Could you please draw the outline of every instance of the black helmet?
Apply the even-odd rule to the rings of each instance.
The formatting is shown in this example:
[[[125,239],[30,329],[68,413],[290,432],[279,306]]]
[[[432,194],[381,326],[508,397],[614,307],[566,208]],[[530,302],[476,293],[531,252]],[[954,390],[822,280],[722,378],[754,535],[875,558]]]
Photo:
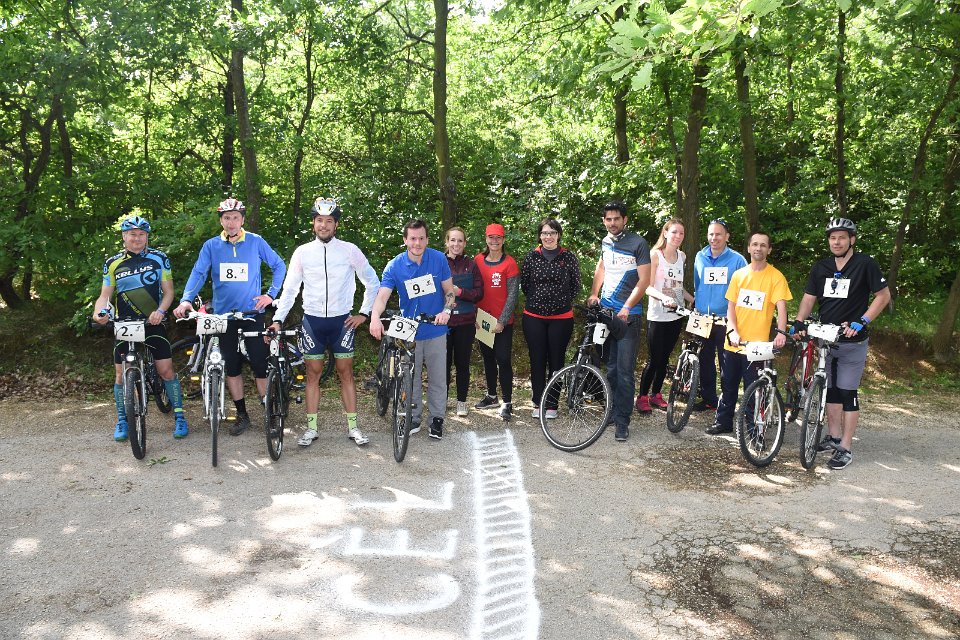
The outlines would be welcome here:
[[[338,204],[333,199],[320,197],[315,200],[311,210],[311,221],[318,215],[325,215],[332,216],[337,223],[338,223],[342,214],[342,211]]]
[[[826,227],[826,234],[828,235],[834,231],[843,230],[848,232],[852,236],[857,235],[856,225],[849,219],[840,217],[831,217]]]

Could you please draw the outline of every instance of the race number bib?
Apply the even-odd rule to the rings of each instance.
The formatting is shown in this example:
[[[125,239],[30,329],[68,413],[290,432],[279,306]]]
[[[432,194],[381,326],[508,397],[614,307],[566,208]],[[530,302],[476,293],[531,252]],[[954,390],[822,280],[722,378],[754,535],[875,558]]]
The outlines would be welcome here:
[[[435,293],[436,289],[433,276],[430,273],[416,278],[404,281],[404,285],[408,296],[410,299],[430,294]]]
[[[712,318],[694,312],[689,316],[686,328],[686,331],[694,335],[704,338],[709,338],[710,336],[713,324]]]
[[[703,272],[703,283],[710,285],[716,284],[720,285],[724,285],[728,283],[728,267],[706,267]]]
[[[737,302],[736,306],[759,311],[763,309],[766,294],[764,292],[745,289],[741,289],[737,297]]]
[[[609,328],[605,324],[598,322],[595,326],[592,339],[593,343],[599,345],[603,345],[606,341],[610,333]]]
[[[825,281],[823,297],[828,298],[837,298],[844,299],[848,298],[849,293],[850,281],[849,279],[842,279],[826,278]]]
[[[682,281],[683,277],[682,270],[675,265],[667,266],[665,270],[665,279],[677,281]]]
[[[245,263],[220,263],[220,282],[248,282],[248,265]]]
[[[417,321],[411,319],[394,316],[385,332],[385,334],[396,339],[407,341],[414,339],[419,325]]]
[[[214,316],[201,316],[197,318],[196,335],[208,335],[225,333],[227,328],[227,319]]]
[[[749,342],[745,348],[744,352],[750,362],[773,360],[774,357],[773,348],[773,342]]]
[[[114,323],[114,329],[115,337],[118,341],[141,342],[145,342],[145,323],[142,321],[125,321]]]
[[[628,255],[616,253],[612,253],[611,262],[613,266],[636,267],[637,263],[635,255]]]
[[[830,342],[837,342],[841,328],[839,325],[812,323],[808,325],[807,334],[812,337],[821,339]]]

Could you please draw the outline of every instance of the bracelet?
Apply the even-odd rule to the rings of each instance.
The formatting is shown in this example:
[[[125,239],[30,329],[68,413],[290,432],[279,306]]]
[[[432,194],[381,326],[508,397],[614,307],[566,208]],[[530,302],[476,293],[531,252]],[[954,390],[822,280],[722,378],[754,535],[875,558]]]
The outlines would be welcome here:
[[[158,307],[156,311],[165,316],[167,312],[168,311],[159,308]]]
[[[452,315],[452,309],[446,308],[444,308],[443,311],[449,315]]]
[[[864,316],[861,316],[860,320],[863,325],[867,325],[872,321],[867,316],[863,315]]]

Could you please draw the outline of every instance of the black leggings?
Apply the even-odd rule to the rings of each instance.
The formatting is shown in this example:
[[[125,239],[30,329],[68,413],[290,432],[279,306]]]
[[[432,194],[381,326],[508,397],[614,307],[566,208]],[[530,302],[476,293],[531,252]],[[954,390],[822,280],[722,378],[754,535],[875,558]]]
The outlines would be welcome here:
[[[683,324],[683,318],[672,321],[661,322],[655,321],[648,321],[647,330],[647,339],[649,355],[649,359],[642,373],[640,382],[639,395],[647,395],[660,393],[666,373],[670,355],[677,343]]]
[[[508,324],[501,333],[495,334],[494,345],[492,349],[481,342],[478,346],[483,359],[487,390],[488,395],[497,396],[497,382],[499,377],[503,401],[512,402],[513,372],[511,358],[513,330],[513,324]]]
[[[451,327],[447,337],[447,383],[448,391],[451,387],[451,375],[452,365],[456,364],[456,389],[457,401],[465,402],[469,391],[470,373],[470,360],[472,352],[472,344],[475,337],[476,327],[474,323],[470,322],[462,325]]]
[[[522,318],[522,325],[528,348],[531,366],[532,402],[538,406],[548,378],[563,366],[566,350],[572,336],[574,325],[574,318],[554,319],[543,319],[524,314]]]

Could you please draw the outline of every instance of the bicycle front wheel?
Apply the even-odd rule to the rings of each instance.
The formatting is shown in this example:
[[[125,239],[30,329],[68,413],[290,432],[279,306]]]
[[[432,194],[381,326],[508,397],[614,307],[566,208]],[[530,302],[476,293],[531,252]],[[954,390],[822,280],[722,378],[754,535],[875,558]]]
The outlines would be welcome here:
[[[171,347],[174,370],[180,381],[183,399],[195,399],[201,396],[202,392],[201,377],[201,371],[203,363],[199,336],[192,336],[175,341]]]
[[[800,433],[800,458],[803,468],[808,470],[814,467],[817,454],[817,447],[820,442],[823,424],[823,407],[825,379],[819,375],[813,379],[806,399]]]
[[[277,369],[272,369],[268,375],[265,403],[265,427],[268,452],[272,460],[278,461],[282,453],[285,421],[287,410],[286,394],[284,393],[282,376]]]
[[[554,447],[563,451],[572,452],[584,449],[596,442],[605,430],[612,406],[611,390],[605,376],[594,366],[587,364],[572,364],[561,369],[553,375],[546,385],[540,404],[540,425],[547,440]]]
[[[211,429],[212,447],[211,454],[213,467],[218,466],[218,435],[221,416],[220,412],[222,377],[222,372],[214,369],[210,371],[207,377],[208,391],[207,403],[208,415],[208,419]]]
[[[398,463],[403,461],[406,453],[409,441],[409,432],[412,427],[412,408],[413,378],[412,371],[404,366],[400,377],[394,383],[393,432],[394,457]]]
[[[381,342],[378,354],[378,358],[375,373],[375,377],[377,385],[376,394],[376,409],[379,416],[385,416],[390,403],[393,379],[390,375],[389,366],[389,350],[387,346],[387,340],[385,337]]]
[[[784,431],[783,405],[779,393],[767,378],[761,377],[746,388],[736,415],[737,437],[741,452],[746,460],[758,467],[768,466],[777,454],[782,444]]]
[[[135,459],[144,459],[146,452],[146,437],[145,414],[146,405],[141,378],[142,372],[136,367],[127,369],[124,375],[124,407],[129,429],[129,438]]]
[[[672,433],[678,433],[686,426],[692,411],[699,387],[699,361],[697,356],[689,351],[684,351],[681,355],[673,378],[668,398],[668,404],[666,412],[666,422],[668,430]]]

